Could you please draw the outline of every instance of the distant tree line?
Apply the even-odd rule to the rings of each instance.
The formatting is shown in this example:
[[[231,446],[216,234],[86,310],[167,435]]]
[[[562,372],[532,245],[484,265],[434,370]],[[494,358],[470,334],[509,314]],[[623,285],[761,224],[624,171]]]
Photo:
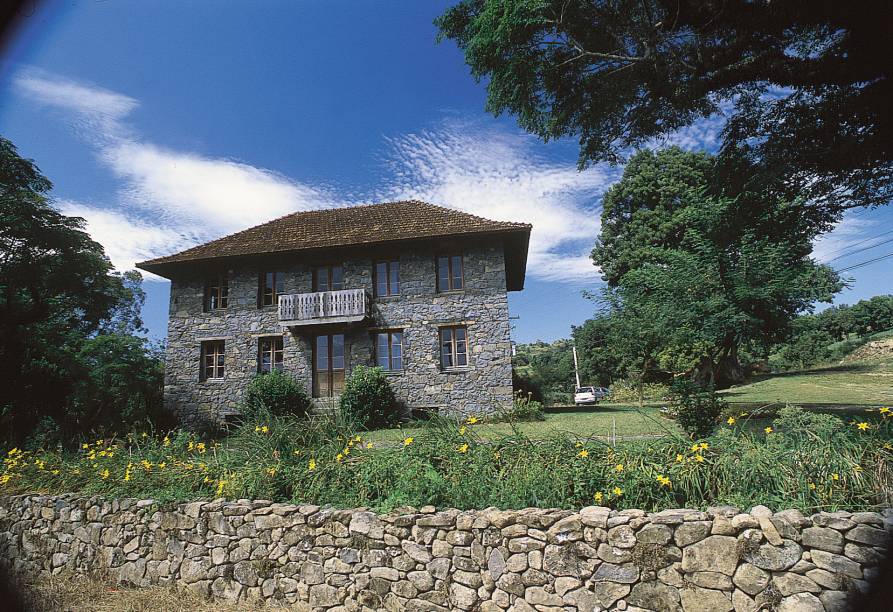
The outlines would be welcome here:
[[[162,417],[163,364],[161,347],[145,339],[140,313],[145,297],[139,272],[115,273],[102,247],[84,231],[84,219],[62,215],[53,206],[49,193],[52,186],[33,161],[22,158],[9,140],[0,137],[0,437],[6,443],[21,443],[30,438],[34,443],[69,442],[88,432],[119,431],[147,424]]]

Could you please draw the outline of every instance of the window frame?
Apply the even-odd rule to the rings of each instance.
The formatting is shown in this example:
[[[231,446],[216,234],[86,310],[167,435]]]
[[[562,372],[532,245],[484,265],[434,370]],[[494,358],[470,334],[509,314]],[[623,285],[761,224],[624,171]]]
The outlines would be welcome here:
[[[225,340],[206,340],[201,342],[200,381],[222,380],[225,378],[225,365],[226,345]],[[208,356],[213,357],[212,364],[208,365]],[[223,364],[219,363],[221,357]]]
[[[440,254],[435,257],[435,265],[436,289],[438,293],[447,293],[451,292],[464,291],[466,286],[464,275],[464,257],[462,253],[453,252]],[[447,289],[441,289],[440,259],[447,258]],[[455,277],[453,263],[454,258],[458,258],[460,268],[459,281],[462,286],[456,287],[452,284]]]
[[[229,304],[228,287],[228,272],[222,272],[205,280],[203,303],[203,308],[204,312],[214,312],[220,310],[226,310]],[[212,306],[212,299],[216,299],[217,306]]]
[[[469,368],[469,341],[468,326],[463,324],[447,325],[442,326],[438,329],[439,351],[441,370],[459,370]],[[445,357],[444,348],[447,343],[445,336],[446,331],[450,333],[450,355],[451,365],[446,365],[444,357]],[[464,333],[464,351],[460,353],[458,350],[460,341],[456,338],[456,331],[461,329]],[[458,364],[460,354],[464,357],[465,364]]]
[[[388,297],[399,296],[401,287],[400,272],[400,261],[398,257],[397,259],[391,259],[375,260],[373,264],[373,297]],[[379,293],[379,277],[378,267],[383,264],[385,267],[385,279],[386,293]],[[392,271],[396,267],[396,280],[397,290],[392,289]]]
[[[263,374],[272,372],[274,370],[284,371],[284,340],[282,335],[271,335],[258,337],[257,373]],[[270,355],[270,370],[263,370],[263,358],[266,354]],[[265,342],[270,342],[269,351],[264,345]]]
[[[269,271],[265,270],[260,273],[259,278],[258,301],[258,308],[264,308],[270,306],[278,306],[278,296],[284,294],[284,274],[278,271]],[[272,274],[272,285],[267,285],[267,276]],[[269,288],[270,303],[266,303],[266,298],[268,293]]]
[[[404,333],[404,329],[392,329],[390,330],[381,330],[373,333],[373,359],[376,367],[381,367],[379,363],[380,354],[379,349],[379,336],[387,336],[387,356],[388,368],[383,368],[385,372],[392,373],[403,372],[405,368]],[[398,344],[400,348],[400,354],[399,358],[400,364],[399,368],[393,367],[395,359],[393,351],[394,344]],[[394,335],[400,335],[399,343],[394,343]]]
[[[342,262],[337,264],[330,264],[313,266],[311,270],[312,277],[311,280],[311,288],[313,293],[327,291],[325,292],[344,290],[344,267]],[[317,272],[320,270],[326,270],[328,289],[319,289]],[[334,271],[337,267],[341,269],[341,287],[338,289],[333,288],[334,282]]]

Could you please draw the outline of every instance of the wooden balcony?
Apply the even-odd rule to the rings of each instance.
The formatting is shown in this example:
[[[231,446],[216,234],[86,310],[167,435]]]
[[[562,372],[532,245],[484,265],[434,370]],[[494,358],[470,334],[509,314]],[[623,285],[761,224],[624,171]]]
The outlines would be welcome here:
[[[349,289],[343,290],[283,295],[279,295],[278,310],[280,325],[295,326],[355,322],[362,321],[370,314],[370,297],[366,289]]]

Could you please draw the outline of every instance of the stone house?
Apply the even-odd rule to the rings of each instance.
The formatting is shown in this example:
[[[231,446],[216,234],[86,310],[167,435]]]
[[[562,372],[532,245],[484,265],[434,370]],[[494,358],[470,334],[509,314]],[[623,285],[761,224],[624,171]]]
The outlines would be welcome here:
[[[241,397],[252,376],[276,368],[294,374],[323,406],[335,406],[346,379],[357,364],[378,365],[386,371],[395,394],[405,410],[428,409],[459,414],[485,413],[510,405],[512,399],[511,350],[507,292],[523,289],[530,229],[530,224],[495,221],[418,201],[407,201],[295,213],[172,255],[142,262],[137,267],[171,280],[165,379],[165,404],[188,425],[222,421],[237,412]]]

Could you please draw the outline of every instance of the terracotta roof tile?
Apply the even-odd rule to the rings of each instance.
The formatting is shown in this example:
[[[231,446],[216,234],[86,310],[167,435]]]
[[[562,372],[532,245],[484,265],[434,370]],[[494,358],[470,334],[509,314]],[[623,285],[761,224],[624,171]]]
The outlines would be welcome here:
[[[357,245],[368,245],[398,241],[439,237],[481,234],[508,233],[524,236],[524,260],[526,260],[526,238],[531,228],[531,224],[489,220],[475,215],[419,201],[401,201],[385,203],[293,213],[265,223],[191,248],[168,256],[153,259],[136,264],[141,268],[160,274],[168,265],[216,258],[265,254]]]

